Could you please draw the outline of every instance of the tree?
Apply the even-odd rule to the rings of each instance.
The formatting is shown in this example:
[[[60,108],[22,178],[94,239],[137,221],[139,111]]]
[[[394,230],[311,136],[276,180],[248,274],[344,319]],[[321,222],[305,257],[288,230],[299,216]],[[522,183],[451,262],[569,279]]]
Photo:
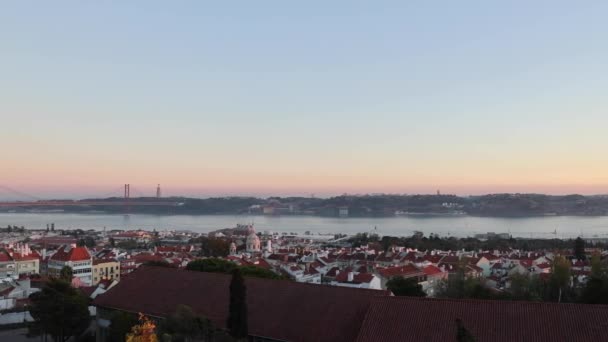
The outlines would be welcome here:
[[[520,274],[515,273],[509,277],[511,284],[509,291],[511,295],[511,299],[517,300],[540,301],[542,297],[542,287],[538,276],[532,276]]]
[[[157,342],[158,340],[155,331],[156,325],[147,317],[140,313],[139,316],[139,324],[137,324],[131,328],[131,332],[127,334],[125,341],[128,342]]]
[[[121,241],[117,243],[116,242],[116,247],[128,250],[136,249],[139,247],[137,242],[134,240],[124,240],[126,241]]]
[[[146,261],[146,262],[142,264],[146,266],[165,267],[171,268],[175,268],[177,267],[164,260],[152,260],[150,261]]]
[[[239,266],[232,261],[216,258],[207,258],[205,259],[201,259],[190,262],[186,267],[187,270],[216,273],[224,273],[228,274],[233,272],[234,269],[239,269],[242,276],[251,277],[270,279],[285,279],[284,277],[270,270],[260,267],[250,265],[246,266]]]
[[[115,247],[116,246],[114,238],[110,237],[109,240],[110,245],[111,247]]]
[[[201,243],[201,248],[200,255],[208,257],[226,257],[229,253],[230,243],[223,239],[211,238],[205,237],[201,237],[195,240]]]
[[[175,312],[168,316],[159,326],[159,334],[164,342],[176,342],[205,341],[234,341],[223,331],[214,327],[210,320],[198,315],[189,307],[184,305],[179,305]]]
[[[549,299],[554,301],[561,302],[564,292],[570,289],[571,271],[570,266],[570,262],[565,258],[561,256],[557,256],[554,261],[553,266],[552,274],[549,280]]]
[[[456,320],[457,330],[456,338],[457,342],[475,342],[475,338],[473,336],[464,326],[461,320],[462,319],[457,318]]]
[[[128,312],[117,311],[112,315],[111,319],[111,323],[109,329],[109,334],[108,339],[111,341],[124,341],[127,335],[131,330],[133,326],[137,325],[138,321],[137,317],[133,314],[127,313]]]
[[[423,297],[427,294],[422,290],[422,286],[419,284],[415,278],[406,278],[399,276],[391,279],[386,283],[386,287],[396,296],[410,296]]]
[[[85,236],[84,241],[84,246],[89,247],[87,248],[92,248],[96,246],[96,242],[94,238],[90,236]]]
[[[574,242],[574,253],[575,257],[579,260],[584,260],[586,259],[585,250],[585,242],[581,237],[577,237]]]
[[[229,289],[230,289],[229,318],[228,316],[227,326],[232,337],[239,339],[248,337],[248,317],[246,297],[246,288],[244,280],[238,268],[232,271],[232,278]]]
[[[250,266],[242,266],[238,267],[242,275],[246,277],[251,277],[269,279],[284,279],[286,278],[270,270],[260,267],[254,266],[248,265]]]
[[[71,283],[71,282],[73,278],[73,271],[71,267],[69,266],[64,266],[60,271],[59,278],[69,283]]]
[[[230,261],[222,259],[216,258],[208,258],[204,259],[201,259],[190,262],[186,267],[189,270],[199,271],[203,272],[224,273],[231,273],[237,266],[236,264]]]
[[[590,276],[582,290],[580,300],[581,302],[589,304],[608,304],[608,273],[603,265],[599,254],[594,254],[591,258],[591,272]]]
[[[88,308],[88,300],[75,289],[71,287],[69,283],[59,279],[52,279],[39,291],[30,296],[31,303],[30,312],[35,321],[32,327],[32,331],[38,331],[44,334],[50,335],[55,342],[64,342],[73,336],[78,337],[85,331],[89,324],[90,320],[90,314]]]

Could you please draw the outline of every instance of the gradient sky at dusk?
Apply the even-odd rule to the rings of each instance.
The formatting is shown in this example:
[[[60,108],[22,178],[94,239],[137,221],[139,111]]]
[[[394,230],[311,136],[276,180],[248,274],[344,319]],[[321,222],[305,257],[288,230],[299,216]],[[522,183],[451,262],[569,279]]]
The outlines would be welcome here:
[[[376,192],[413,193],[448,192],[462,194],[497,192],[608,193],[608,1],[325,1],[13,1],[0,4],[0,184],[45,197],[102,195],[128,182],[149,195],[160,182],[167,194],[209,195],[230,194],[328,194]]]

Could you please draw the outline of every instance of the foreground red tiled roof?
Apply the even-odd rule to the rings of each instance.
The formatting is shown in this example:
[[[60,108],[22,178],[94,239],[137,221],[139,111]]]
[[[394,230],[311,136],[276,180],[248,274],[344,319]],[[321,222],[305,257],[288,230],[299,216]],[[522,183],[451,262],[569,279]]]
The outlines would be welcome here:
[[[50,260],[67,261],[71,261],[90,260],[91,256],[86,247],[79,247],[61,246],[50,258]]]
[[[465,327],[477,341],[507,342],[520,341],[552,342],[557,341],[604,341],[608,335],[608,305],[563,304],[501,301],[484,301],[437,299],[424,299],[413,297],[377,297],[372,301],[356,342],[438,341],[456,341],[456,319],[460,319]]]
[[[289,281],[246,278],[249,330],[250,335],[270,337],[274,339],[294,342],[315,341],[350,342],[355,340],[371,300],[377,295],[388,295],[389,292],[297,283]],[[198,313],[208,318],[218,327],[225,327],[228,312],[230,275],[189,271],[170,268],[142,266],[107,292],[95,299],[94,304],[98,306],[163,317],[173,312],[179,304],[189,305]],[[157,281],[164,278],[171,281]]]

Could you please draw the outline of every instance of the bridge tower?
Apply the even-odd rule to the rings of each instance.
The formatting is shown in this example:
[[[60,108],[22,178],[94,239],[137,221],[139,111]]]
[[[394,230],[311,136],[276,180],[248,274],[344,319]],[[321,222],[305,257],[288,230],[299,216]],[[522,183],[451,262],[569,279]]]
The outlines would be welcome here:
[[[130,194],[130,184],[125,184],[124,187],[124,204],[125,214],[129,214],[130,210],[129,204]]]

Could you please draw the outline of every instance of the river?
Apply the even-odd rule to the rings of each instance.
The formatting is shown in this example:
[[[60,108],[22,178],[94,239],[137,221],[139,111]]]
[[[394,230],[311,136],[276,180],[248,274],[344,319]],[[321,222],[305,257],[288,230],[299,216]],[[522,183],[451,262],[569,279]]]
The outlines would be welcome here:
[[[207,232],[222,228],[234,227],[238,223],[253,223],[258,231],[287,232],[301,234],[309,230],[312,234],[343,233],[350,234],[373,231],[375,227],[380,235],[395,235],[399,236],[410,235],[417,230],[427,235],[434,233],[443,236],[452,236],[463,237],[481,233],[493,232],[498,233],[511,233],[514,237],[557,238],[569,238],[578,236],[608,238],[608,216],[591,217],[581,216],[566,216],[511,218],[459,216],[439,216],[421,217],[417,216],[370,218],[334,218],[307,216],[258,216],[236,215],[154,215],[134,214],[128,215],[100,214],[42,213],[0,213],[0,228],[9,225],[24,226],[29,229],[45,228],[47,223],[54,223],[57,229],[124,229],[190,230],[196,232]]]

